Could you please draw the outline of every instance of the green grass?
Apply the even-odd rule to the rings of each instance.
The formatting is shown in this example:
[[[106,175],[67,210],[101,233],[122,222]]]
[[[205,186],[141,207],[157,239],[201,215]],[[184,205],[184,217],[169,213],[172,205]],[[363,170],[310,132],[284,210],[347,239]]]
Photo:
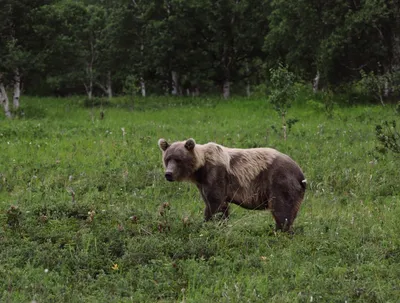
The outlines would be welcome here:
[[[23,98],[24,117],[11,121],[0,119],[0,302],[161,302],[398,302],[400,295],[400,160],[390,153],[379,156],[375,155],[375,125],[386,119],[396,118],[390,107],[360,106],[336,108],[333,119],[328,119],[321,108],[304,101],[290,109],[288,117],[299,119],[289,133],[287,142],[282,141],[279,131],[279,116],[262,100],[235,99],[228,102],[217,99],[186,99],[150,98],[136,102],[134,109],[122,99],[117,100],[118,106],[104,108],[105,116],[101,121],[99,108],[85,108],[80,98],[66,99]],[[306,198],[295,224],[295,236],[273,232],[273,217],[267,212],[249,211],[233,206],[229,222],[202,222],[203,203],[195,187],[184,183],[168,183],[164,180],[160,153],[156,141],[162,137],[172,141],[193,137],[200,143],[212,141],[231,147],[270,146],[288,154],[300,164],[309,180]]]

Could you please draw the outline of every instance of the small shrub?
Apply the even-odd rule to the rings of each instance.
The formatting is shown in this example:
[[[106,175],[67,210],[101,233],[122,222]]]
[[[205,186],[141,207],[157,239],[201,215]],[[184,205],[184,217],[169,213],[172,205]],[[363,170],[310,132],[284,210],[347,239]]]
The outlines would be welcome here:
[[[296,78],[294,74],[288,70],[288,67],[281,64],[279,64],[278,68],[274,69],[270,69],[271,79],[272,91],[269,97],[269,101],[273,106],[276,112],[281,116],[282,120],[283,134],[284,140],[286,140],[287,134],[286,128],[287,124],[286,117],[287,113],[293,102],[296,98],[298,92],[298,88],[296,87],[295,82]]]
[[[392,120],[393,121],[385,121],[380,125],[376,125],[376,137],[380,145],[377,148],[378,151],[382,153],[386,153],[387,151],[391,151],[397,154],[400,154],[400,133],[397,128],[396,121]]]
[[[361,75],[361,80],[357,83],[366,94],[374,97],[374,99],[380,101],[381,105],[385,105],[384,99],[392,95],[393,96],[397,94],[400,90],[399,80],[400,74],[398,73],[386,73],[382,75],[377,75],[373,72],[367,73],[363,69],[360,73]]]
[[[324,111],[326,115],[329,119],[333,118],[335,102],[334,101],[334,96],[332,90],[329,89],[329,90],[324,91],[322,95],[324,107]]]

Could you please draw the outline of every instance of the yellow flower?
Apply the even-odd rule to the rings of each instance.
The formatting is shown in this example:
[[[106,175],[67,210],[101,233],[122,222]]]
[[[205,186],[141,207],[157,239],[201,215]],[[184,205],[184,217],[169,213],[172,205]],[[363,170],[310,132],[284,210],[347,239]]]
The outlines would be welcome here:
[[[115,263],[114,265],[113,263],[112,269],[114,270],[118,270],[119,268],[117,263]]]

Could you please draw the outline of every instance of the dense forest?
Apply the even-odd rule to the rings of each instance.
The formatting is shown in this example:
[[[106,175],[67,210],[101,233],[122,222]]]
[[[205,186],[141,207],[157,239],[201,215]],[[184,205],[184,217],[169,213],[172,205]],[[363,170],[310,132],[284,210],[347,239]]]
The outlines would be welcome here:
[[[9,107],[6,91],[12,96],[14,107],[18,107],[21,91],[27,94],[63,96],[77,94],[86,94],[88,98],[95,96],[113,96],[133,91],[144,96],[150,94],[197,95],[204,93],[221,93],[226,99],[232,94],[250,94],[255,87],[268,81],[268,71],[279,63],[286,64],[299,80],[313,85],[315,90],[328,87],[334,89],[346,87],[364,78],[375,79],[381,96],[388,96],[394,90],[400,69],[400,0],[307,0],[297,1],[275,0],[152,0],[0,0],[0,101]]]

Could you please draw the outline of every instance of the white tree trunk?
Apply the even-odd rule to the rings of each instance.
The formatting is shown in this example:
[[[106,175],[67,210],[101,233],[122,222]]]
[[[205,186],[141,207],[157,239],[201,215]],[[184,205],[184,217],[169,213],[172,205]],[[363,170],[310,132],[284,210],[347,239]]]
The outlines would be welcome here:
[[[92,98],[93,87],[93,83],[91,79],[90,79],[88,84],[84,83],[84,85],[88,99],[91,100]]]
[[[389,85],[389,81],[388,77],[385,77],[384,80],[383,95],[385,98],[389,97],[390,92],[390,88],[391,86]]]
[[[171,6],[170,1],[166,0],[168,1],[165,1],[165,7],[167,11],[167,15],[170,16],[171,10]]]
[[[94,77],[93,68],[95,60],[95,47],[93,41],[90,41],[90,53],[91,55],[90,60],[91,61],[87,62],[86,69],[86,79],[87,83],[84,83],[84,84],[89,101],[91,98],[92,100],[93,90],[93,83]]]
[[[225,80],[223,84],[223,95],[224,99],[228,99],[230,96],[230,84],[229,80]]]
[[[113,95],[112,90],[112,81],[111,74],[110,70],[107,74],[107,85],[106,87],[108,99],[112,99]]]
[[[250,97],[251,95],[251,89],[250,84],[247,80],[246,89],[246,93],[247,97]]]
[[[318,69],[315,77],[313,81],[313,92],[316,93],[318,92],[319,86],[320,74]]]
[[[104,87],[101,83],[97,82],[96,83],[103,91],[106,95],[107,95],[108,99],[112,99],[113,96],[112,91],[112,82],[111,73],[110,70],[107,74],[107,78],[105,86]]]
[[[92,99],[93,91],[93,75],[92,64],[90,63],[88,63],[86,71],[87,75],[87,83],[84,82],[84,85],[88,99],[90,100]]]
[[[140,85],[142,97],[146,97],[146,87],[145,82],[142,76],[140,80]]]
[[[16,110],[19,108],[20,104],[21,86],[21,80],[19,70],[17,67],[14,71],[14,84],[13,103],[13,109]]]
[[[194,86],[192,90],[192,95],[193,97],[197,97],[200,96],[200,91],[198,86]]]
[[[92,93],[93,95],[92,90],[92,83],[90,83],[89,86],[90,88],[87,93],[88,97],[88,99],[92,99]]]
[[[3,106],[4,110],[4,112],[7,118],[11,118],[12,117],[9,106],[9,101],[7,93],[3,82],[2,81],[2,76],[0,73],[0,102]]]
[[[171,90],[172,95],[178,95],[179,93],[179,77],[177,72],[176,71],[172,71],[171,73],[172,81],[172,92]]]

